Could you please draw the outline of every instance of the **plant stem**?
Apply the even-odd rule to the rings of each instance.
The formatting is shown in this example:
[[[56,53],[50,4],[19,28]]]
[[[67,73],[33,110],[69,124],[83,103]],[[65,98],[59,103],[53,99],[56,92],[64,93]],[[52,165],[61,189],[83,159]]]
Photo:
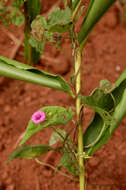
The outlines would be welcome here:
[[[49,167],[54,170],[54,171],[59,173],[64,176],[72,180],[79,181],[77,179],[72,177],[73,176],[70,176],[63,172],[59,170],[53,166],[47,163],[41,161],[36,158],[35,161],[41,165]]]
[[[30,23],[30,18],[28,14],[28,6],[26,1],[24,4],[24,8],[25,22],[25,27],[24,32],[25,36],[24,43],[25,45],[24,50],[26,62],[29,66],[32,62],[32,48],[29,42],[30,34],[31,30]]]
[[[78,3],[77,3],[72,15],[72,19],[74,19],[75,16],[82,1],[83,0],[78,0]]]
[[[75,50],[75,68],[76,84],[76,88],[75,86],[76,90],[76,115],[78,126],[78,152],[79,158],[80,174],[79,178],[80,186],[80,190],[85,190],[85,174],[84,161],[84,157],[82,156],[83,154],[83,139],[82,122],[82,118],[81,114],[82,110],[81,100],[79,96],[79,95],[81,88],[81,68],[80,70],[81,62],[81,55],[80,48],[77,47]]]
[[[25,55],[26,63],[29,65],[33,64],[32,63],[32,48],[29,42],[29,38],[30,34],[29,26],[25,26]]]

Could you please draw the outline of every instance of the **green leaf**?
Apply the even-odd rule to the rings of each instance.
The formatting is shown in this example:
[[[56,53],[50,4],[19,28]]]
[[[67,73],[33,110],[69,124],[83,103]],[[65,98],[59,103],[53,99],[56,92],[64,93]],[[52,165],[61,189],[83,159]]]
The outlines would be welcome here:
[[[11,160],[12,160],[16,158],[21,158],[30,159],[39,157],[44,154],[51,150],[55,150],[54,149],[47,145],[41,144],[37,145],[31,145],[33,146],[29,145],[23,146],[19,148],[16,149],[9,157],[7,161],[8,164]]]
[[[23,0],[13,0],[13,6],[17,6],[15,7],[20,8],[23,6],[24,2]]]
[[[2,15],[1,20],[3,23],[5,28],[8,27],[8,22],[4,16],[3,17]]]
[[[88,36],[94,27],[97,23],[107,11],[113,4],[116,0],[91,0],[87,13],[83,21],[80,32],[79,33],[78,38],[80,43],[81,49],[82,50],[84,46],[86,40]]]
[[[7,8],[2,6],[0,3],[0,14],[5,13]]]
[[[56,144],[54,143],[61,142],[61,144],[64,140],[66,136],[66,132],[65,131],[60,129],[55,129],[57,130],[53,132],[50,138],[49,144],[50,146]]]
[[[32,22],[31,27],[31,34],[32,34],[29,40],[29,42],[31,45],[31,46],[35,48],[37,52],[41,53],[39,54],[43,53],[44,46],[46,41],[47,36],[46,35],[47,32],[45,30],[47,29],[47,25],[46,18],[43,16],[38,15],[34,21]]]
[[[51,88],[52,88],[63,91],[71,95],[72,95],[72,92],[69,86],[66,81],[62,78],[60,77],[46,72],[35,68],[28,65],[23,64],[19,62],[12,60],[2,56],[0,56],[0,74],[1,76],[5,76],[11,78],[17,79],[18,80],[22,80],[27,82],[31,82],[32,83],[37,84]]]
[[[0,5],[1,17],[3,17],[2,20],[4,19],[4,20],[9,22],[7,23],[11,23],[17,26],[21,26],[23,25],[25,20],[24,17],[24,16],[19,8],[12,6],[8,6],[5,8],[1,6]]]
[[[40,109],[40,110],[44,111],[46,114],[46,119],[43,123],[39,124],[38,125],[34,124],[32,120],[29,121],[26,131],[24,138],[22,140],[19,145],[21,145],[25,143],[30,137],[39,131],[44,129],[50,126],[66,125],[68,123],[72,120],[73,113],[71,109],[71,108],[68,110],[63,107],[55,106],[47,106]]]
[[[58,164],[58,168],[63,167],[61,166],[66,167],[67,163],[67,162],[71,160],[70,157],[70,153],[68,152],[64,152],[64,153],[61,160],[60,161],[59,166]]]
[[[64,152],[62,157],[58,166],[58,168],[64,167],[66,169],[71,173],[74,175],[78,175],[80,173],[79,166],[76,162],[71,159],[70,154],[69,152]]]
[[[31,26],[32,32],[31,32],[33,37],[38,41],[41,42],[44,36],[46,28],[47,30],[48,28],[48,27],[46,19],[44,16],[38,15],[34,21],[33,19],[33,23],[32,21]]]
[[[67,30],[71,27],[69,26],[71,25],[67,24],[62,26],[58,25],[55,25],[50,27],[49,25],[49,31],[52,32],[63,33],[67,31],[69,31]]]
[[[100,82],[100,88],[104,90],[110,90],[111,89],[111,85],[109,81],[106,79],[102,80]]]
[[[77,9],[75,8],[78,7],[78,4],[79,6],[82,0],[72,0],[72,10],[73,10]]]
[[[57,8],[53,11],[51,13],[48,17],[48,26],[51,31],[52,26],[54,29],[54,26],[58,25],[61,26],[69,24],[71,21],[72,17],[70,8],[67,7],[65,10],[61,10],[60,8]]]
[[[15,25],[20,27],[21,26],[24,24],[25,20],[24,16],[20,10],[19,9],[15,7],[14,9],[12,6],[10,14],[10,22]]]
[[[29,40],[29,42],[31,45],[31,46],[35,48],[37,52],[41,53],[39,54],[43,53],[43,51],[46,40],[47,39],[43,38],[42,42],[37,41],[32,35]]]
[[[109,140],[113,133],[116,129],[122,120],[126,115],[126,72],[125,70],[117,81],[116,80],[115,86],[111,92],[116,104],[114,107],[113,102],[113,101],[110,96],[106,99],[104,96],[103,98],[105,101],[106,102],[105,107],[107,109],[113,108],[111,115],[114,119],[112,122],[106,125],[101,117],[98,113],[95,113],[93,119],[86,130],[84,134],[84,151],[89,155],[91,155],[99,149]],[[89,145],[93,145],[89,147],[88,147]],[[113,105],[113,107],[109,106],[112,105]],[[89,148],[86,148],[87,147]]]
[[[111,111],[114,106],[114,102],[112,98],[111,94],[107,93],[101,89],[96,89],[91,96],[80,96],[81,98],[82,103],[85,104],[89,105],[95,112],[99,114],[105,123],[106,124],[108,124],[113,121],[113,117],[111,116],[109,112]],[[109,102],[109,107],[108,105]]]

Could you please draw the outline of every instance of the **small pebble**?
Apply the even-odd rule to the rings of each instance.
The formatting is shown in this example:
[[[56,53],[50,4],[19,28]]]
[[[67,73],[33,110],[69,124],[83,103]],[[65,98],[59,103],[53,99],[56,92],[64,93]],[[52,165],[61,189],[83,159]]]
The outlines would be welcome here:
[[[115,69],[116,71],[120,71],[121,70],[120,66],[116,66]]]

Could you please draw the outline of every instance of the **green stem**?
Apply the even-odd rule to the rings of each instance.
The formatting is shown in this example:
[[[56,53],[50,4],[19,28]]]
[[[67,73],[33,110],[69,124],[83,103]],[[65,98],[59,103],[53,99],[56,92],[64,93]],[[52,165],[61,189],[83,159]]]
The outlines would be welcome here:
[[[53,166],[47,163],[41,161],[36,158],[35,161],[40,164],[40,165],[49,167],[55,171],[56,172],[57,172],[66,177],[73,180],[78,181],[77,179],[72,177],[73,176],[70,176],[63,172],[59,170]]]
[[[26,1],[24,4],[24,8],[25,22],[25,27],[24,32],[25,36],[24,43],[25,45],[24,50],[26,62],[28,65],[31,65],[32,61],[32,48],[29,42],[30,35],[31,29],[30,22],[30,18],[28,14],[28,6]]]
[[[81,104],[81,100],[79,96],[79,95],[81,88],[81,68],[80,70],[81,62],[81,55],[80,48],[77,48],[75,51],[75,68],[76,84],[76,114],[78,126],[78,152],[79,158],[80,174],[79,178],[80,186],[80,190],[85,190],[85,174],[84,161],[84,157],[82,156],[83,154],[83,139],[82,122],[82,117],[80,117],[81,115],[81,110],[82,106]]]
[[[77,12],[80,5],[82,1],[83,0],[78,0],[78,1],[72,14],[72,20],[73,20]]]
[[[32,63],[32,48],[29,42],[30,31],[27,25],[25,28],[25,54],[26,64],[31,65]]]

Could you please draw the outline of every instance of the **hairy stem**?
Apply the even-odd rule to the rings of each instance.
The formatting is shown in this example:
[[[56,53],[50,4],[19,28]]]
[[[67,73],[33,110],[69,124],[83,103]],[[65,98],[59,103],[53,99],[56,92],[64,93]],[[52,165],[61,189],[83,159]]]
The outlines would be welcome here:
[[[82,109],[81,100],[79,96],[81,89],[81,68],[80,70],[81,62],[81,55],[80,48],[76,48],[75,51],[75,68],[76,84],[76,115],[78,126],[78,153],[79,157],[78,160],[79,158],[80,174],[79,178],[80,186],[80,190],[85,190],[85,174],[84,161],[84,157],[82,156],[83,154],[83,139],[82,122]]]

